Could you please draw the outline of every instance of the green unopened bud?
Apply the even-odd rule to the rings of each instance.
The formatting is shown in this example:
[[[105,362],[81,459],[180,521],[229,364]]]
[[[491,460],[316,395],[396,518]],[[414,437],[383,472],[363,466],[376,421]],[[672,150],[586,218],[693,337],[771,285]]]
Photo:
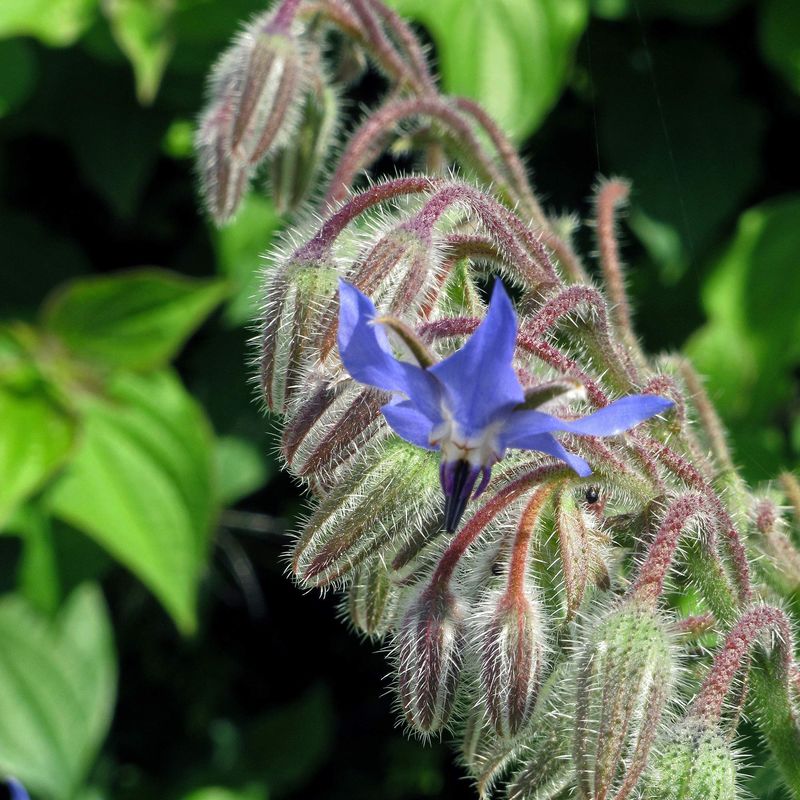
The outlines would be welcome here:
[[[596,585],[607,586],[609,582],[608,552],[610,540],[608,535],[602,528],[596,518],[586,512],[578,503],[569,487],[565,487],[558,496],[556,511],[556,522],[566,598],[566,619],[573,618],[582,604],[588,590]]]
[[[438,460],[435,455],[393,437],[375,448],[369,448],[324,498],[305,525],[293,553],[293,572],[305,586],[326,586],[351,575],[354,569],[372,555],[401,545],[414,529],[430,523],[431,518],[441,513],[438,480]]]
[[[301,121],[289,146],[282,147],[270,160],[270,185],[273,199],[278,212],[282,215],[296,212],[307,198],[324,163],[325,156],[331,144],[338,116],[338,98],[334,90],[325,85],[319,96],[309,94],[301,115]]]
[[[702,723],[690,721],[682,724],[656,748],[641,782],[641,800],[735,800],[737,793],[736,783],[737,769],[731,747],[715,730]]]
[[[290,399],[296,390],[308,391],[307,370],[317,363],[317,356],[311,347],[318,325],[321,309],[335,294],[339,275],[333,263],[290,259],[274,268],[272,279],[267,283],[262,317],[264,321],[261,338],[261,379],[265,398],[270,410],[282,413],[287,412]]]
[[[362,565],[356,572],[349,590],[346,609],[351,621],[358,630],[373,638],[379,638],[385,634],[396,610],[399,594],[398,588],[392,581],[391,573],[380,558],[375,558]]]
[[[577,683],[574,758],[580,797],[590,799],[613,797],[623,800],[633,789],[646,764],[664,708],[669,700],[675,673],[674,655],[666,628],[656,610],[648,606],[626,602],[600,620],[592,630],[580,658]]]

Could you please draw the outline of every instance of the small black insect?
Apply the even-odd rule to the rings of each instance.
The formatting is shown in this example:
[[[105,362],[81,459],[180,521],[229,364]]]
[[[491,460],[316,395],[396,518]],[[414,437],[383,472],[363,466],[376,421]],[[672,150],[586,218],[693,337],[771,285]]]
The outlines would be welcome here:
[[[598,487],[594,485],[590,485],[586,490],[585,495],[586,502],[591,505],[597,503],[599,499],[600,495],[600,491]]]

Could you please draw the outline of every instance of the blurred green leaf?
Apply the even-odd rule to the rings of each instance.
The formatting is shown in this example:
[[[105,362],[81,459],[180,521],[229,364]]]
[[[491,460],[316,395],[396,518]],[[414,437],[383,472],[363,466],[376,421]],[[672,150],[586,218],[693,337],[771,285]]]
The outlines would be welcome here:
[[[13,39],[5,41],[0,41],[0,118],[19,106],[29,97],[35,87],[37,68],[37,63],[34,50],[28,42],[22,39]]]
[[[681,263],[666,265],[671,276],[682,273],[689,261],[712,243],[724,223],[734,214],[759,177],[761,144],[765,120],[763,110],[741,93],[736,65],[725,57],[722,51],[702,41],[684,40],[632,49],[613,29],[592,39],[596,83],[602,102],[598,107],[600,148],[613,171],[627,176],[633,181],[632,210],[643,212],[653,223],[674,229],[681,239]],[[665,254],[674,259],[672,246]]]
[[[95,15],[98,0],[1,0],[0,5],[0,38],[21,35],[30,35],[38,38],[46,44],[56,46],[65,46],[74,42],[89,27]]]
[[[0,598],[0,764],[0,772],[15,775],[35,793],[54,800],[71,800],[92,764],[110,723],[116,691],[116,667],[111,628],[102,594],[95,585],[85,584],[71,595],[54,624],[35,612],[18,596]]]
[[[635,0],[637,12],[650,15],[671,17],[683,21],[708,23],[719,22],[731,14],[744,4],[748,0],[684,0]]]
[[[800,92],[800,4],[795,0],[763,0],[759,7],[760,16],[759,35],[761,49],[769,63],[780,71],[795,91]]]
[[[264,265],[263,257],[280,225],[281,220],[270,200],[252,192],[245,200],[233,222],[215,232],[214,239],[218,268],[235,286],[234,292],[226,310],[226,317],[231,324],[238,325],[254,320],[258,312],[261,269]]]
[[[196,280],[162,270],[146,269],[105,277],[95,277],[77,280],[56,292],[48,301],[43,311],[42,322],[44,329],[56,335],[77,355],[109,366],[136,369],[150,369],[164,365],[175,356],[186,340],[229,291],[223,282]]]
[[[183,632],[192,632],[196,624],[196,591],[205,566],[210,534],[217,510],[211,434],[203,412],[172,372],[162,372],[143,376],[123,374],[114,379],[109,399],[94,398],[85,403],[86,427],[82,443],[69,467],[48,492],[47,503],[53,514],[89,535],[142,580],[162,603]]]
[[[20,510],[11,521],[9,528],[23,536],[24,542],[23,554],[18,573],[18,584],[20,593],[34,609],[44,614],[53,615],[58,608],[61,597],[61,589],[51,521],[40,508],[30,505]]]
[[[701,372],[707,376],[710,392],[728,421],[734,423],[740,454],[753,453],[748,459],[764,472],[780,463],[780,437],[776,438],[766,426],[780,422],[773,415],[788,402],[792,385],[792,372],[800,361],[800,316],[795,303],[785,303],[785,298],[800,297],[800,270],[796,269],[797,254],[800,250],[800,196],[794,195],[774,200],[749,210],[741,216],[734,240],[712,269],[703,287],[702,298],[709,322],[687,341],[686,350]]]
[[[0,488],[0,529],[18,505],[42,487],[67,458],[71,450],[75,434],[75,421],[45,393],[42,387],[35,384],[28,387],[4,385],[0,374]]]
[[[141,103],[148,104],[155,99],[165,69],[173,50],[174,42],[169,23],[175,7],[175,0],[104,0],[103,9],[109,20],[115,40],[131,62],[136,80],[137,95]]]
[[[255,774],[264,777],[271,795],[289,792],[309,781],[310,776],[324,763],[332,747],[334,732],[334,712],[329,692],[325,686],[319,685],[312,688],[299,700],[265,715],[245,732],[247,759],[252,766]]]
[[[267,800],[268,794],[266,788],[262,786],[249,787],[244,790],[233,790],[226,788],[216,787],[206,787],[192,792],[184,797],[183,800]]]
[[[536,129],[563,90],[575,47],[588,21],[588,0],[455,0],[391,0],[391,4],[401,13],[418,21],[428,28],[435,42],[444,85],[448,92],[468,96],[480,102],[514,138],[522,139]]]
[[[264,485],[273,472],[272,463],[267,461],[264,455],[256,445],[244,439],[230,436],[217,438],[215,449],[215,462],[219,500],[224,505],[230,505],[252,493]]]

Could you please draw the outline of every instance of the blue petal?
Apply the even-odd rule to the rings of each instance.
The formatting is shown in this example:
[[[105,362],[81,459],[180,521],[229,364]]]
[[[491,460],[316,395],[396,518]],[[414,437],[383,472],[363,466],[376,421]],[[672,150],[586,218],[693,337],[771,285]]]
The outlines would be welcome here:
[[[433,426],[431,420],[419,411],[411,401],[403,401],[403,402],[384,405],[381,410],[392,430],[405,440],[419,447],[431,450],[439,448],[430,444],[429,437]]]
[[[619,399],[602,409],[575,421],[566,421],[540,411],[532,410],[520,410],[512,413],[500,434],[502,447],[531,449],[527,443],[532,436],[556,431],[569,432],[581,435],[608,436],[622,432],[665,410],[673,405],[672,401],[653,395],[634,395]]]
[[[555,437],[550,434],[546,434],[530,435],[525,449],[533,450],[546,453],[564,462],[581,477],[586,477],[590,475],[592,471],[588,463],[582,458],[567,451]]]
[[[501,282],[496,280],[487,315],[463,347],[430,369],[446,388],[451,413],[467,436],[474,434],[524,399],[524,393],[512,364],[516,344],[517,322],[513,306]]]
[[[15,778],[8,778],[6,783],[10,793],[10,800],[30,800],[29,795],[21,784]]]
[[[371,300],[349,283],[339,280],[340,307],[338,332],[337,336],[341,360],[349,374],[357,381],[387,391],[403,392],[434,425],[441,421],[440,390],[435,378],[419,366],[399,361],[393,356],[385,331],[373,322],[377,312]]]

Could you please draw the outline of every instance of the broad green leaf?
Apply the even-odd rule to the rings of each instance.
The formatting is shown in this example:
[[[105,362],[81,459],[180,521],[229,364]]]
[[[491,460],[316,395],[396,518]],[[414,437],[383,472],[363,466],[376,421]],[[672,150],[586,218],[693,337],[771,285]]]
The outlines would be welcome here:
[[[53,538],[52,521],[39,507],[29,505],[20,510],[9,523],[9,529],[22,535],[24,543],[22,557],[18,572],[18,588],[20,593],[34,609],[44,614],[51,615],[57,610],[61,597],[60,577],[58,571],[56,551]]]
[[[243,790],[234,790],[217,786],[212,786],[196,790],[185,796],[182,800],[267,800],[269,794],[264,786],[253,786]]]
[[[205,567],[211,529],[217,512],[211,433],[201,409],[172,373],[162,372],[144,376],[120,374],[110,388],[110,399],[97,398],[87,402],[85,430],[82,443],[70,465],[48,493],[47,502],[53,514],[89,535],[148,586],[185,633],[195,629],[197,587]]]
[[[51,399],[40,385],[33,384],[29,386],[4,384],[0,374],[0,529],[14,509],[43,485],[66,460],[72,448],[76,427],[74,419]]]
[[[78,356],[110,366],[134,369],[150,369],[162,366],[174,357],[189,336],[202,322],[227,293],[227,288],[223,282],[196,280],[162,270],[144,269],[121,274],[76,280],[54,294],[44,308],[42,323],[45,330],[56,335]]]
[[[109,20],[114,38],[131,63],[135,75],[138,99],[141,103],[148,104],[155,99],[163,74],[175,44],[169,24],[175,5],[174,0],[105,0],[103,9]]]
[[[230,323],[237,325],[252,321],[258,314],[261,271],[265,264],[263,257],[280,225],[281,220],[270,200],[253,192],[247,197],[232,223],[214,232],[214,242],[219,270],[233,283],[234,291],[226,310],[226,317]]]
[[[707,376],[709,391],[728,422],[733,424],[738,453],[743,460],[757,465],[761,473],[781,462],[782,438],[766,426],[776,424],[775,412],[789,402],[793,385],[792,374],[800,362],[800,319],[796,304],[786,299],[800,297],[800,272],[797,268],[797,254],[800,250],[800,196],[793,195],[771,201],[745,212],[740,219],[735,238],[712,269],[703,287],[702,296],[709,322],[686,343],[686,350],[701,372]]]
[[[1,0],[0,5],[0,38],[22,35],[30,35],[38,38],[46,44],[56,46],[65,46],[74,42],[91,24],[96,13],[98,0]]]
[[[796,92],[800,92],[800,4],[795,0],[763,0],[759,6],[760,16],[759,36],[761,48],[768,62],[780,71]]]
[[[627,40],[614,29],[600,31],[592,40],[595,83],[602,102],[598,104],[598,128],[605,169],[625,175],[633,181],[632,212],[645,214],[652,223],[672,228],[681,238],[680,262],[665,265],[668,275],[680,274],[689,262],[699,259],[759,179],[761,144],[766,121],[762,109],[740,93],[738,66],[710,44],[693,40],[658,44],[631,49]],[[674,260],[674,245],[663,254]]]
[[[30,43],[22,39],[0,41],[0,119],[12,110],[23,104],[33,91],[36,81],[37,65],[35,52]]]
[[[313,686],[302,698],[263,716],[245,731],[244,741],[246,745],[245,758],[253,773],[264,777],[270,794],[288,793],[307,783],[310,777],[325,761],[329,755],[333,744],[334,728],[334,714],[330,693],[324,685]]]
[[[12,595],[0,599],[0,773],[14,774],[35,794],[50,800],[71,800],[85,777],[108,730],[116,693],[116,666],[111,627],[102,594],[96,586],[86,583],[71,595],[54,623],[36,613],[23,599]]]
[[[215,463],[219,501],[224,505],[230,505],[252,493],[264,485],[272,473],[272,464],[268,462],[263,454],[256,445],[241,438],[231,436],[218,438],[215,445]]]
[[[391,4],[401,13],[425,25],[435,41],[444,86],[448,92],[468,96],[480,102],[512,136],[520,140],[534,131],[562,93],[577,42],[588,21],[589,0],[437,0],[392,0]]]

